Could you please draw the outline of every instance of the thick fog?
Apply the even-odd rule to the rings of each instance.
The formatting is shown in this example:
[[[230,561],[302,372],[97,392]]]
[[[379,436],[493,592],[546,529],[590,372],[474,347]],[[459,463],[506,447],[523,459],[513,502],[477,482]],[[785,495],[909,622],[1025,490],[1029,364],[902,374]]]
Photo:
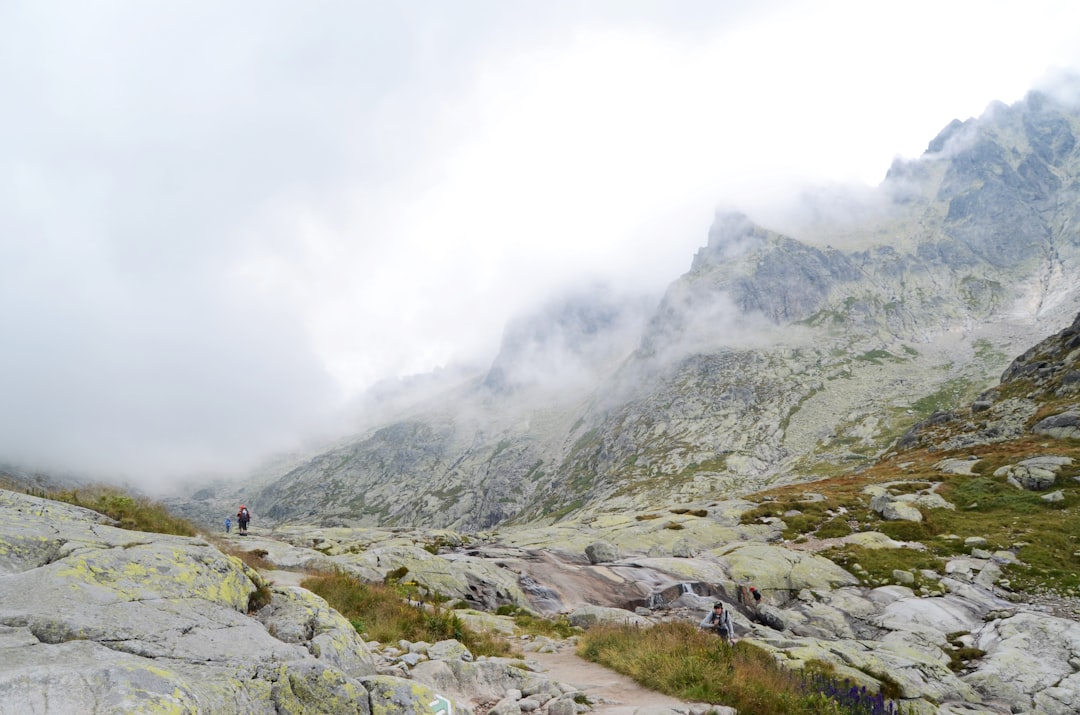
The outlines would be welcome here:
[[[53,2],[0,2],[0,326],[0,464],[130,480],[155,489],[185,478],[240,473],[261,458],[351,430],[360,394],[409,375],[492,365],[508,321],[582,285],[609,285],[617,295],[656,295],[689,266],[718,206],[761,216],[812,181],[875,186],[896,156],[916,157],[950,120],[978,115],[991,100],[1016,101],[1049,69],[1073,65],[1080,32],[1080,7],[1071,2],[855,2],[478,2]]]

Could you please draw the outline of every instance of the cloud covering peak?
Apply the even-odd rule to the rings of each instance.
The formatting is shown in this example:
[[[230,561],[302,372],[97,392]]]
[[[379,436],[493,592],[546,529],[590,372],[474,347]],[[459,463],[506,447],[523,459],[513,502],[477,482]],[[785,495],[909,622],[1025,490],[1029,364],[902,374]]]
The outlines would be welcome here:
[[[1006,3],[768,3],[555,2],[525,5],[481,1],[393,3],[186,2],[181,5],[13,1],[0,5],[0,163],[0,393],[8,399],[0,423],[0,461],[164,484],[181,476],[241,470],[261,456],[350,428],[350,400],[378,380],[457,363],[490,365],[508,319],[557,293],[595,280],[655,293],[687,268],[719,203],[754,214],[807,179],[877,183],[896,153],[916,155],[949,119],[975,114],[992,99],[1015,100],[1051,65],[1073,65],[1080,16],[1075,4],[1036,0],[1020,16]]]

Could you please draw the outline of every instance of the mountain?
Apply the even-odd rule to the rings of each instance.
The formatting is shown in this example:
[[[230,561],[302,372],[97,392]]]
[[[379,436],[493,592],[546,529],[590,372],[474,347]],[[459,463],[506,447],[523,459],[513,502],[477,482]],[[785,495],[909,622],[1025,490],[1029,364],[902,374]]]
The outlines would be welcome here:
[[[918,160],[896,160],[881,185],[868,194],[809,195],[797,217],[719,214],[692,263],[645,317],[639,307],[597,290],[574,295],[512,325],[490,370],[376,420],[372,427],[247,492],[258,518],[325,525],[420,525],[477,530],[510,523],[553,522],[570,513],[641,509],[653,502],[734,496],[869,466],[917,423],[938,411],[967,405],[992,385],[1011,357],[1069,322],[1080,306],[1074,278],[1080,256],[1080,155],[1078,106],[1048,92],[1033,92],[1015,105],[993,104],[979,118],[949,123]],[[211,504],[188,503],[189,513]]]

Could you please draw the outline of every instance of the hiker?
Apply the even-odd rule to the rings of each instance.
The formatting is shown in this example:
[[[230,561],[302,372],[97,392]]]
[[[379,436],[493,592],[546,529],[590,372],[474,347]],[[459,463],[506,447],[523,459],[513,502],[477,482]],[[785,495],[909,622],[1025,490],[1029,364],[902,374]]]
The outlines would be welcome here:
[[[227,516],[224,522],[226,534],[230,533],[231,525],[231,518]]]
[[[729,611],[724,609],[723,603],[718,601],[714,604],[713,608],[700,623],[699,627],[715,630],[721,638],[723,642],[729,645],[733,643],[733,628],[731,616]]]
[[[762,596],[760,592],[754,587],[750,587],[750,591],[753,597],[755,602],[755,606],[759,606],[761,601]]]
[[[238,533],[241,535],[247,535],[247,529],[250,518],[250,514],[246,506],[241,505],[237,515],[238,527]]]

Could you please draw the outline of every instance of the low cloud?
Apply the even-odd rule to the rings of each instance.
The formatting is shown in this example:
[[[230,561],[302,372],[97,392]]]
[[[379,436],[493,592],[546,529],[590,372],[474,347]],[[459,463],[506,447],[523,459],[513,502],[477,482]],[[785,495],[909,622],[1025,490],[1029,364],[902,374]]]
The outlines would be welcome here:
[[[237,473],[271,452],[294,449],[355,429],[378,398],[362,395],[372,386],[443,368],[442,386],[494,359],[508,321],[585,282],[602,281],[625,293],[658,294],[689,267],[719,204],[744,211],[760,223],[808,180],[877,184],[896,153],[913,157],[950,118],[972,116],[991,99],[1016,100],[1049,62],[1070,63],[1078,11],[1068,3],[1040,2],[1024,17],[1052,16],[1035,34],[999,6],[919,4],[886,13],[846,0],[810,10],[805,3],[680,3],[677,11],[637,2],[514,4],[420,2],[309,7],[285,2],[139,4],[122,2],[46,4],[17,0],[0,6],[0,162],[0,393],[8,399],[0,421],[0,461],[161,486],[188,476]],[[536,345],[532,370],[577,370],[572,353]],[[1016,51],[985,54],[982,44]]]

